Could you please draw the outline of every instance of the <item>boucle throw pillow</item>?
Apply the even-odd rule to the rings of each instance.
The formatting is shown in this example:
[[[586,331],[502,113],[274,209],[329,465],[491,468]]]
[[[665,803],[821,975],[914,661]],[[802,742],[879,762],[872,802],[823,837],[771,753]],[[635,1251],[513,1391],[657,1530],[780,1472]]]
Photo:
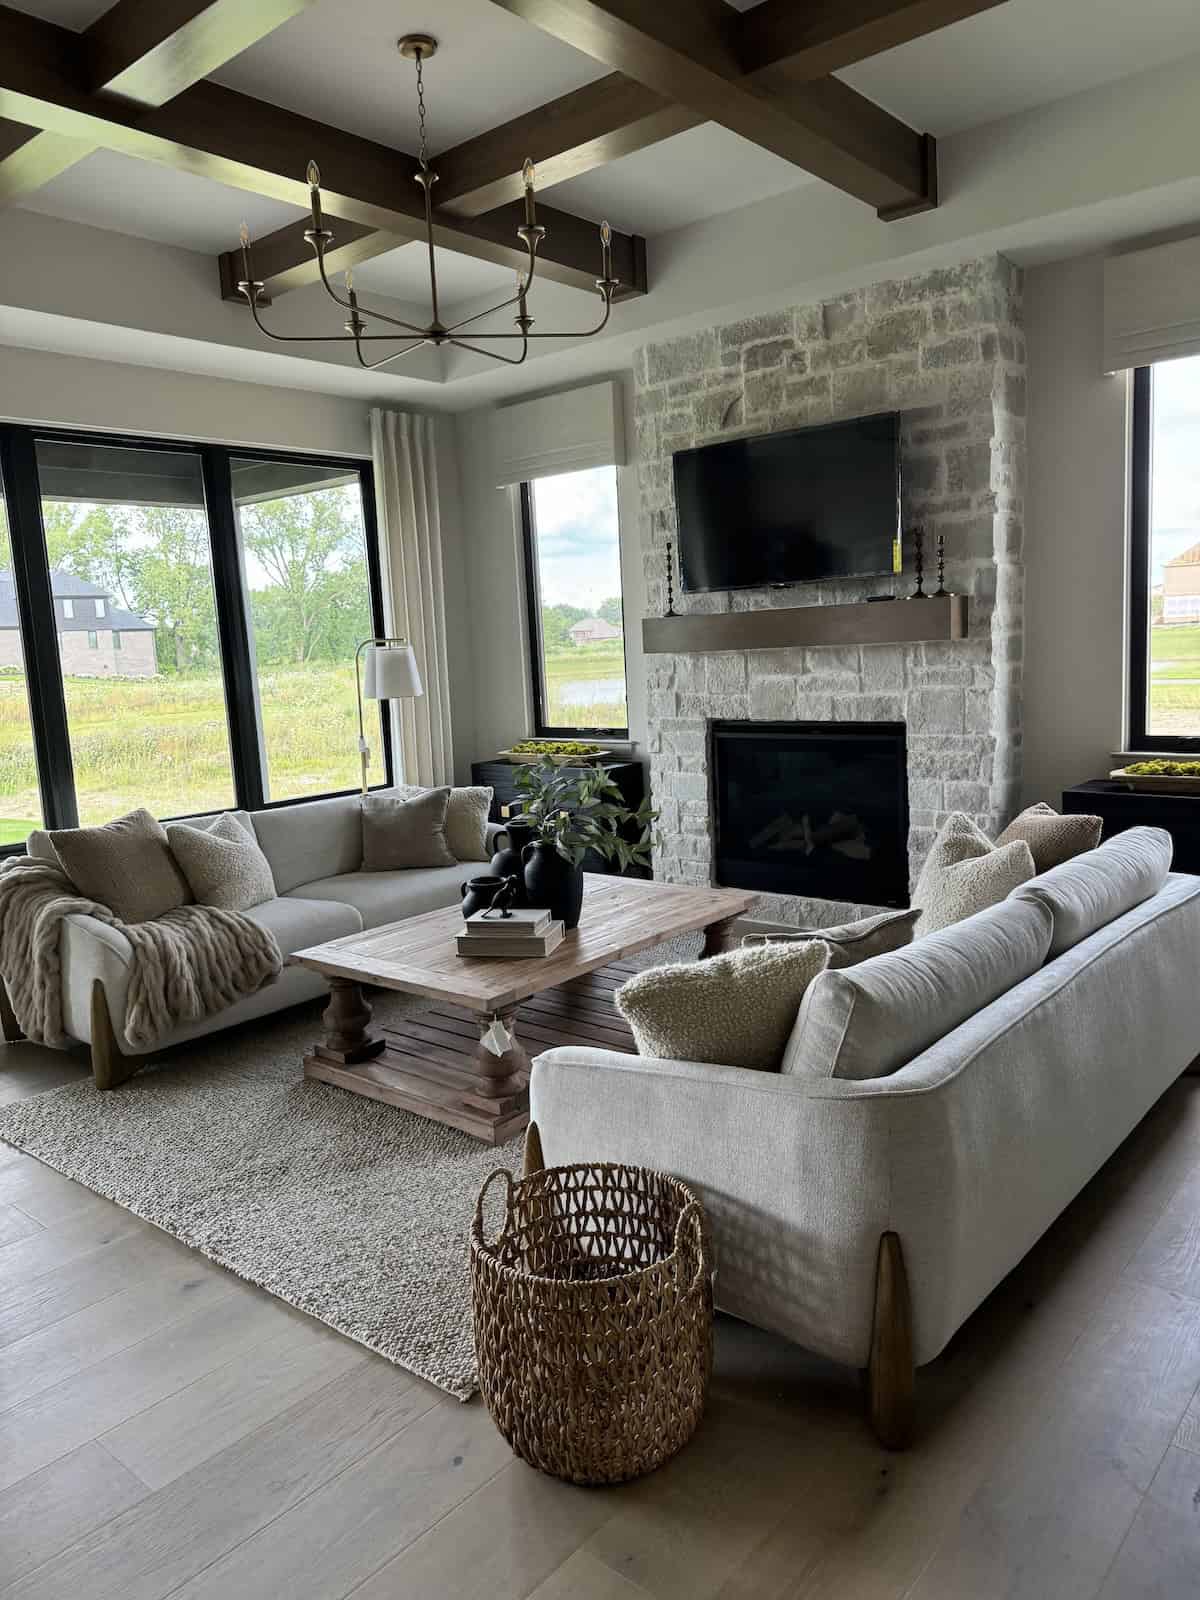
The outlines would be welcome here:
[[[445,787],[421,792],[414,798],[405,800],[393,795],[369,795],[362,798],[363,848],[363,871],[380,871],[453,866],[459,864],[447,843],[445,827],[450,789]]]
[[[917,908],[885,912],[850,923],[822,928],[747,935],[742,939],[743,947],[790,943],[819,939],[831,946],[830,970],[844,969],[874,956],[902,948],[912,942],[914,927],[921,913]]]
[[[457,862],[489,861],[491,855],[487,839],[487,825],[494,793],[490,786],[468,786],[450,788],[445,823],[446,842]],[[430,791],[417,786],[397,785],[392,792],[404,800],[417,798]]]
[[[922,936],[967,918],[1005,899],[1012,890],[1036,875],[1030,845],[1022,838],[998,847],[963,813],[951,813],[934,842],[921,873],[912,899],[921,912],[917,931]]]
[[[164,828],[147,810],[139,809],[102,827],[48,831],[47,836],[65,873],[81,894],[107,906],[125,923],[145,922],[190,902],[189,886],[172,854]]]
[[[777,1071],[801,1001],[810,982],[828,966],[830,948],[818,939],[806,943],[743,948],[702,961],[647,969],[625,983],[615,994],[616,1007],[630,1024],[640,1056]]]
[[[1000,847],[1022,838],[1030,845],[1036,873],[1043,873],[1099,845],[1104,821],[1100,816],[1084,814],[1060,814],[1047,804],[1039,803],[1025,809],[997,836],[996,845]]]
[[[220,816],[206,827],[177,823],[167,824],[166,833],[171,849],[185,876],[197,903],[237,913],[276,898],[274,878],[268,861],[255,839],[235,817],[228,813]]]

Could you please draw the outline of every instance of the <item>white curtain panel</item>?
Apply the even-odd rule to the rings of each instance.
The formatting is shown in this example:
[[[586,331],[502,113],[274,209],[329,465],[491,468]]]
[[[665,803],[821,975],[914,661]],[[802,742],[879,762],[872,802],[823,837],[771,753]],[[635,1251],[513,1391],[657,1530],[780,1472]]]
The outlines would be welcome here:
[[[406,637],[413,646],[425,693],[419,698],[392,701],[393,731],[398,743],[400,780],[413,784],[440,786],[454,782],[437,462],[437,417],[374,409],[370,414],[373,457],[379,513],[381,554],[388,633]]]

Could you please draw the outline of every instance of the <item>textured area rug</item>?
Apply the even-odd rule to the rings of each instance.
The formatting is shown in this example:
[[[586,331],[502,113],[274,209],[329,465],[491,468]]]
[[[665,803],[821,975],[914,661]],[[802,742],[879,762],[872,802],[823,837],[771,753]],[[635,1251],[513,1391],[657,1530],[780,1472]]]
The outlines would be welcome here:
[[[520,1169],[521,1140],[495,1150],[454,1129],[302,1077],[302,1053],[320,1033],[320,1003],[180,1048],[115,1091],[99,1093],[89,1080],[60,1088],[0,1110],[0,1138],[125,1207],[232,1271],[459,1398],[469,1398],[476,1386],[466,1249],[476,1196],[486,1176],[498,1166]],[[371,996],[377,1021],[388,1025],[427,1006],[397,994]],[[695,947],[676,942],[639,958],[639,965],[695,954]]]

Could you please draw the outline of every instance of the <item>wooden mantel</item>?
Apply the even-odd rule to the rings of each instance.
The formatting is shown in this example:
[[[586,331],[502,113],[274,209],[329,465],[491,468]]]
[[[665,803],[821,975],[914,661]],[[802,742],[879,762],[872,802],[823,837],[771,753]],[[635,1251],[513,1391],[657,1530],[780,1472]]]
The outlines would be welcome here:
[[[773,648],[860,645],[962,640],[967,636],[968,601],[964,594],[874,602],[648,618],[643,621],[643,648],[646,655],[751,650]]]

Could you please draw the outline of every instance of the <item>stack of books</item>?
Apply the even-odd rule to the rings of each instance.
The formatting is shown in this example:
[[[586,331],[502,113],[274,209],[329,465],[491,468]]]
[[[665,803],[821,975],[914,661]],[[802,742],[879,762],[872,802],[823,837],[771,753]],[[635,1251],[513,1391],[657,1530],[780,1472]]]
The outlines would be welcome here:
[[[541,908],[513,908],[508,916],[482,911],[474,913],[464,920],[464,931],[457,936],[457,951],[460,956],[474,958],[516,959],[548,956],[561,943],[564,933],[563,922],[551,918],[549,911]]]

